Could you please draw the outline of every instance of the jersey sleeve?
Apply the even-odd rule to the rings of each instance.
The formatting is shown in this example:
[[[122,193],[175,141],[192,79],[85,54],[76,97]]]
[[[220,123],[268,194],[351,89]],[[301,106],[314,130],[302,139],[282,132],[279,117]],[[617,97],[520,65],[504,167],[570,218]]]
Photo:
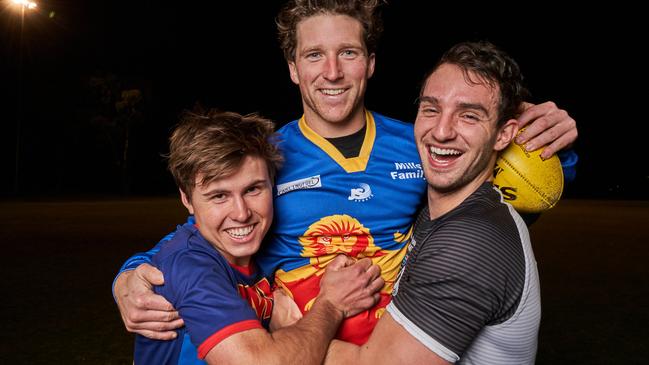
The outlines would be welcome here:
[[[566,183],[572,182],[576,177],[576,169],[578,161],[578,156],[576,152],[571,149],[566,150],[558,151],[557,155],[560,159],[563,171],[564,179]]]
[[[432,351],[451,362],[458,360],[484,326],[501,322],[514,311],[524,283],[513,279],[509,273],[524,270],[524,259],[521,253],[507,252],[513,245],[495,245],[490,242],[503,239],[497,232],[486,230],[476,231],[474,224],[467,220],[447,223],[433,234],[419,252],[415,253],[417,259],[411,263],[410,258],[398,285],[398,290],[388,311],[404,328]]]
[[[236,282],[230,270],[220,261],[215,260],[208,255],[176,255],[161,263],[159,267],[165,276],[165,285],[156,288],[157,292],[169,300],[178,311],[184,322],[192,342],[198,349],[199,358],[204,358],[211,349],[224,339],[236,333],[255,328],[263,328],[250,304],[240,296]]]

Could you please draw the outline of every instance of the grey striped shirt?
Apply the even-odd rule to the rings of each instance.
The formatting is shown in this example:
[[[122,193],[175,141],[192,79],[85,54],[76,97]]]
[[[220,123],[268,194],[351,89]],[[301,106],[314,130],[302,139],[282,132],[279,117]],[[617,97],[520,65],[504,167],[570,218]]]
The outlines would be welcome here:
[[[395,320],[432,351],[451,362],[486,364],[534,364],[540,320],[540,298],[537,268],[531,247],[527,228],[521,218],[509,204],[503,202],[499,192],[486,182],[459,206],[435,220],[430,221],[428,208],[424,208],[417,219],[405,266],[393,293],[394,298],[388,309]]]

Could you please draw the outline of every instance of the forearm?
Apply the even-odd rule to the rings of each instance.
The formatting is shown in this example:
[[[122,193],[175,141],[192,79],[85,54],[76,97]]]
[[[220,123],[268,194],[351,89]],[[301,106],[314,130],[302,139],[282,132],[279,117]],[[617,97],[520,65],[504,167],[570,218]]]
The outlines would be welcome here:
[[[274,348],[276,353],[277,364],[297,363],[302,365],[311,364],[321,364],[326,354],[329,343],[334,337],[343,318],[343,314],[327,301],[317,300],[311,310],[299,321],[294,325],[283,328],[271,334],[272,339],[275,344]]]
[[[257,329],[240,332],[225,339],[209,351],[205,359],[208,363],[221,365],[232,364],[265,364],[276,365],[297,364],[301,365],[322,364],[330,341],[334,336],[344,315],[327,301],[316,301],[311,311],[295,324],[278,330],[272,334],[262,329]]]
[[[362,362],[361,351],[361,347],[351,343],[338,340],[333,340],[329,345],[324,363],[326,365],[343,365],[347,364],[360,365]]]

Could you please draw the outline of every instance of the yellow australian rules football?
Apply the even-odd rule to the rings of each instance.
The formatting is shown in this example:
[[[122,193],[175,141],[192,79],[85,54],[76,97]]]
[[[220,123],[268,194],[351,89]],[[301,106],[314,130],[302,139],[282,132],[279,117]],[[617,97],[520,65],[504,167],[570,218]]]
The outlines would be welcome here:
[[[554,207],[562,195],[564,180],[562,167],[559,158],[555,155],[544,161],[540,156],[542,149],[529,152],[522,146],[512,142],[507,148],[499,153],[494,170],[494,184],[501,192],[505,201],[509,202],[516,210],[522,213],[539,213]]]

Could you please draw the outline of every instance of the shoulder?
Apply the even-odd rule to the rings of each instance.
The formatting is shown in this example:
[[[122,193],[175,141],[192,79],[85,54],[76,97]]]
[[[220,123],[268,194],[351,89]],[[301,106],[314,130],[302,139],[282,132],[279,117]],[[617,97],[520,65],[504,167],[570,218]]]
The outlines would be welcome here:
[[[392,118],[383,115],[374,111],[370,111],[378,128],[385,129],[389,131],[408,131],[412,132],[414,129],[414,125],[411,123],[409,123]]]
[[[165,260],[170,256],[172,256],[183,250],[187,249],[191,237],[195,235],[197,231],[193,224],[189,222],[177,226],[176,230],[171,235],[167,235],[164,239],[168,239],[166,243],[160,247],[160,249],[152,258],[154,264]]]
[[[454,265],[458,271],[465,271],[471,273],[481,272],[487,275],[504,275],[514,267],[517,272],[523,267],[525,259],[521,237],[516,224],[511,216],[501,209],[481,209],[484,207],[473,207],[469,206],[464,210],[457,213],[440,223],[423,247],[420,256],[420,260],[443,266]]]
[[[298,125],[299,119],[296,119],[285,124],[277,130],[277,132],[280,136],[284,136],[293,134],[297,132],[299,132],[299,127]]]
[[[163,272],[165,279],[165,284],[175,282],[185,282],[193,278],[199,280],[207,275],[229,276],[230,268],[225,260],[200,234],[196,228],[192,225],[186,224],[178,228],[178,233],[173,238],[153,259],[153,264]]]

